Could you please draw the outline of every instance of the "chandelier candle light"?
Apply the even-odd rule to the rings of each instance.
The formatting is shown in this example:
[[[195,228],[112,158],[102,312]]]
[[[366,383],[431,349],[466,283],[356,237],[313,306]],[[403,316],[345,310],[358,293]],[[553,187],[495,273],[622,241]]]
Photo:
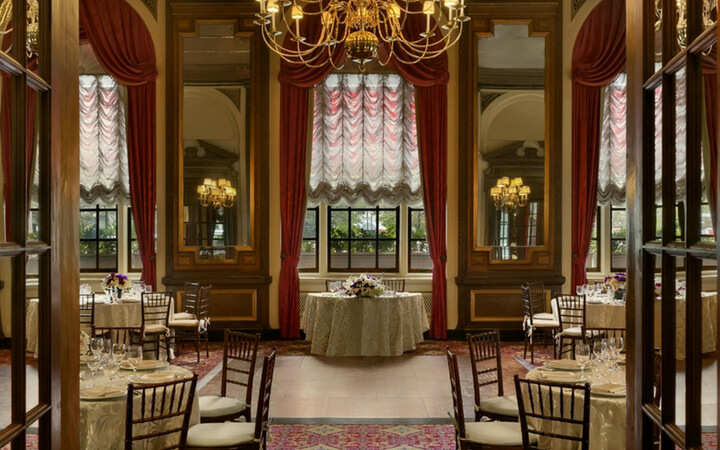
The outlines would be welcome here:
[[[392,56],[406,64],[411,64],[440,55],[457,42],[462,30],[462,23],[470,19],[464,14],[465,5],[463,0],[257,0],[260,8],[255,24],[259,26],[264,40],[270,49],[287,61],[312,67],[320,67],[330,63],[336,68],[340,67],[339,61],[333,59],[334,45],[344,45],[346,56],[358,65],[361,71],[365,71],[365,64],[378,58],[378,50],[381,42],[386,44],[387,59],[377,61],[382,65],[386,65]],[[307,21],[309,16],[319,16],[322,29],[316,40],[301,33],[301,21]],[[409,18],[425,15],[425,30],[417,35],[409,35],[406,25]],[[324,48],[328,51],[329,58],[318,59]],[[402,53],[395,52],[395,46],[401,47]],[[291,43],[284,45],[287,35]]]
[[[204,208],[210,205],[216,209],[220,207],[233,207],[234,199],[237,194],[237,190],[231,186],[231,181],[222,178],[216,181],[216,180],[209,178],[205,178],[202,184],[197,187],[197,192],[200,203]]]
[[[528,198],[531,191],[529,186],[523,185],[523,180],[519,176],[511,180],[507,177],[503,177],[497,180],[497,185],[490,189],[490,194],[497,209],[504,207],[512,208],[523,207],[527,205]]]

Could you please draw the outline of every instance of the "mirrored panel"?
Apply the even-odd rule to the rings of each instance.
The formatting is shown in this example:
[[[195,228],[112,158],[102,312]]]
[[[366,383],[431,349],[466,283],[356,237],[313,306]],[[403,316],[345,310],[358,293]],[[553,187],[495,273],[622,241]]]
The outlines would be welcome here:
[[[478,247],[490,247],[492,260],[524,260],[529,258],[529,248],[545,245],[545,174],[546,158],[545,55],[546,37],[532,36],[528,23],[495,23],[492,35],[477,37],[477,96],[478,120],[476,171],[476,243]]]
[[[33,255],[26,263],[27,276],[26,281],[25,320],[26,334],[26,356],[25,360],[26,392],[26,411],[30,411],[39,404],[40,377],[38,370],[38,359],[50,349],[45,347],[40,343],[45,342],[41,333],[46,332],[40,325],[40,309],[48,307],[48,303],[42,303],[49,301],[40,297],[41,289],[38,276],[30,274],[31,267],[35,266],[45,258],[47,258],[47,253],[43,254]]]
[[[184,36],[182,40],[182,164],[182,242],[184,247],[197,249],[199,261],[233,259],[238,248],[250,246],[250,170],[251,158],[249,133],[250,117],[248,113],[250,102],[251,46],[250,37],[237,35],[234,21],[222,22],[198,22],[196,34]]]

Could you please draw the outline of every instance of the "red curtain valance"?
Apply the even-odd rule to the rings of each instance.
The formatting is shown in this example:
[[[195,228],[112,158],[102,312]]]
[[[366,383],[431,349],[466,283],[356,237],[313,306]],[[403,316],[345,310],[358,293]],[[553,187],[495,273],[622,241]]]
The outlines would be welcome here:
[[[157,72],[154,48],[150,34],[142,19],[134,9],[124,0],[80,0],[80,38],[91,44],[99,62],[107,72],[120,83],[128,87],[128,102],[127,139],[131,202],[139,248],[143,266],[142,281],[156,288],[155,238],[156,182],[156,84]]]
[[[625,68],[625,0],[603,0],[590,14],[579,32],[573,52],[572,69],[572,267],[571,283],[573,287],[587,281],[585,267],[597,202],[597,186],[598,182],[601,88],[611,82]]]

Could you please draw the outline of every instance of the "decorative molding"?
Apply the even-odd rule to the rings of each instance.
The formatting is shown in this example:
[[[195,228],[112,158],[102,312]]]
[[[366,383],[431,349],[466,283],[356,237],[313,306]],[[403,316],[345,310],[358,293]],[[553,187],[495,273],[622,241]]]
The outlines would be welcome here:
[[[585,4],[586,0],[572,0],[571,7],[571,20],[574,19],[575,14],[579,11],[584,4]]]
[[[495,100],[504,94],[506,92],[500,92],[496,91],[492,92],[481,92],[481,111],[485,111],[488,106]]]
[[[157,22],[157,0],[142,0],[142,3],[146,6],[153,16],[153,17]]]

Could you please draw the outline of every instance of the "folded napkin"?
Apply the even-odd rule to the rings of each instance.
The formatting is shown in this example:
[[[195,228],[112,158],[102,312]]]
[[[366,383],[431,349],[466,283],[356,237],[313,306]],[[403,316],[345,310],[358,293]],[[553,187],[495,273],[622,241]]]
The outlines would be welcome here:
[[[594,392],[604,393],[611,394],[617,394],[622,393],[626,391],[626,386],[624,385],[604,383],[604,384],[591,385],[591,390]]]
[[[539,372],[541,379],[552,381],[581,381],[580,377],[576,373],[568,372],[562,372],[544,371]]]
[[[551,360],[546,362],[546,366],[554,369],[567,370],[579,370],[580,366],[576,360],[562,359],[557,360]]]
[[[118,388],[107,386],[99,386],[85,389],[81,391],[81,397],[86,398],[108,398],[117,397],[122,395],[126,392]]]
[[[165,364],[161,361],[155,360],[142,360],[136,365],[136,369],[141,370],[145,370],[156,369],[161,367]],[[119,366],[124,369],[128,369],[132,370],[132,367],[128,361],[122,361]]]
[[[161,372],[159,373],[151,373],[145,374],[137,378],[136,382],[137,381],[141,383],[160,383],[175,380],[177,376],[173,373],[165,373]]]

